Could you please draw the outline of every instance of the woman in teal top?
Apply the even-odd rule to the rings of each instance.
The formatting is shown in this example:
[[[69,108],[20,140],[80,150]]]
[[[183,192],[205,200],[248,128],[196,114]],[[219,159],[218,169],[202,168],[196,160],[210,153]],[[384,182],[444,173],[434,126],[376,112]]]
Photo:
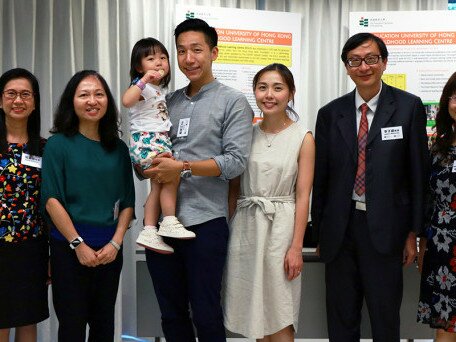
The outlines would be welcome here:
[[[55,114],[54,126],[51,131],[54,135],[48,141],[43,158],[42,206],[51,224],[50,238],[53,301],[59,324],[58,341],[85,341],[86,324],[90,326],[89,341],[114,341],[114,310],[122,262],[121,247],[124,235],[133,216],[134,200],[134,188],[128,148],[118,136],[118,114],[113,97],[104,79],[97,72],[85,70],[75,74],[66,86]]]

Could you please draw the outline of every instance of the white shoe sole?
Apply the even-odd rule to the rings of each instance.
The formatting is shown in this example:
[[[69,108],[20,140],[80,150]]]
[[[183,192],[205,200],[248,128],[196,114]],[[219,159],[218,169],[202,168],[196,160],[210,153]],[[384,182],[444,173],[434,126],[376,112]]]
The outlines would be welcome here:
[[[187,240],[196,238],[196,236],[195,234],[187,236],[182,236],[182,234],[177,235],[172,232],[163,231],[165,232],[163,232],[159,230],[157,233],[159,235],[163,237],[176,238],[176,239]]]
[[[138,242],[136,242],[137,244],[138,245],[145,248],[146,249],[151,250],[160,254],[173,254],[174,252],[175,251],[170,251],[162,249],[155,248],[148,245],[143,244]]]

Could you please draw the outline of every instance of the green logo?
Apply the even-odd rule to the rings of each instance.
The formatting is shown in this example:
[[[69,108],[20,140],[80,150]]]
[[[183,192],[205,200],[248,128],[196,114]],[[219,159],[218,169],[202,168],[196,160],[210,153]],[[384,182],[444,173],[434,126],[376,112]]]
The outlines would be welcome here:
[[[359,21],[359,25],[364,27],[368,27],[369,23],[368,24],[369,19],[361,17]]]
[[[195,16],[194,12],[187,11],[186,16],[185,14],[186,19],[194,19],[195,17]]]

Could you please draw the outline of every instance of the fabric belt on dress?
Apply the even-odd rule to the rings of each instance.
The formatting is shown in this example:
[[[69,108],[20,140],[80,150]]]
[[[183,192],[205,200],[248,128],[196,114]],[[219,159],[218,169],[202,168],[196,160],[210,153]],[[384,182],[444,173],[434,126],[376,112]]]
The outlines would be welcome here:
[[[237,202],[237,206],[241,208],[244,207],[249,207],[254,205],[258,205],[262,209],[263,213],[267,216],[269,220],[273,220],[275,212],[274,202],[285,203],[295,203],[295,195],[294,195],[284,196],[267,197],[255,196],[248,197],[244,196],[240,196]]]
[[[355,204],[355,209],[363,211],[366,211],[366,204],[365,202],[355,201],[354,200]]]

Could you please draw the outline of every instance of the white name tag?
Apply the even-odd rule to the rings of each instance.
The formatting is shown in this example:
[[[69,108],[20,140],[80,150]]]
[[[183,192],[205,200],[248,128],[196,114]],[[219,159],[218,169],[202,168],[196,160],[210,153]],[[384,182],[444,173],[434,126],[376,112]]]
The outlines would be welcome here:
[[[190,118],[182,118],[184,119],[180,119],[179,122],[177,133],[177,137],[184,137],[188,136],[189,128]]]
[[[453,173],[456,172],[456,161],[453,162],[452,171]]]
[[[116,220],[117,220],[119,216],[120,204],[120,200],[117,200],[114,205],[113,212],[113,219]]]
[[[40,168],[42,167],[42,157],[38,156],[31,155],[24,153],[22,153],[21,162],[22,165],[31,166],[31,167]]]
[[[403,137],[402,126],[398,126],[394,127],[391,127],[381,128],[382,139],[383,141],[388,140],[392,140],[403,139]]]

